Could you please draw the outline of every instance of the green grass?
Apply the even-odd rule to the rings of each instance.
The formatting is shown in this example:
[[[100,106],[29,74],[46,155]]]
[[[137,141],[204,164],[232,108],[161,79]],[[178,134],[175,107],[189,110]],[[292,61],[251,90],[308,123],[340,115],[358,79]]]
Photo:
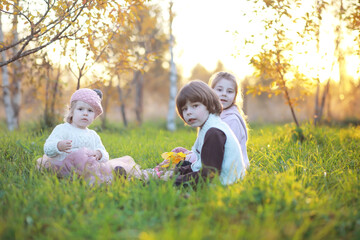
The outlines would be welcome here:
[[[10,133],[1,124],[0,143],[0,239],[219,239],[360,239],[360,181],[359,177],[360,161],[360,127],[321,127],[316,129],[308,124],[303,127],[306,140],[302,143],[292,141],[291,133],[292,125],[254,127],[250,132],[250,139],[248,147],[251,169],[242,182],[226,187],[221,186],[216,182],[202,186],[197,189],[172,187],[172,182],[163,182],[152,180],[147,185],[139,181],[123,181],[119,179],[109,186],[97,186],[91,187],[81,180],[58,179],[49,173],[41,173],[35,170],[35,160],[43,154],[42,147],[50,131],[39,131],[33,128]],[[108,130],[98,132],[112,159],[129,154],[144,168],[152,167],[161,160],[160,154],[177,146],[190,148],[196,137],[196,132],[192,129],[181,127],[175,134],[165,130],[162,124],[149,123],[140,128],[125,129],[113,126]]]

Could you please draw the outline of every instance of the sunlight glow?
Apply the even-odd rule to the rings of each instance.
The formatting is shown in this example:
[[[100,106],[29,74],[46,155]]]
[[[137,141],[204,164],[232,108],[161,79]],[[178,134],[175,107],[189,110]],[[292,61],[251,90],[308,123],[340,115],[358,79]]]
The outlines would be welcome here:
[[[195,1],[187,0],[173,2],[176,13],[173,29],[176,41],[175,52],[175,62],[182,67],[184,78],[190,77],[192,69],[198,62],[210,71],[214,69],[218,60],[222,61],[225,67],[242,79],[246,76],[252,75],[253,69],[249,63],[250,59],[261,47],[267,39],[262,39],[256,38],[256,43],[252,45],[245,45],[245,39],[252,35],[257,35],[261,36],[264,29],[261,22],[257,16],[252,18],[249,12],[247,18],[243,16],[242,12],[249,8],[247,1],[227,0],[221,3],[211,0],[199,0]],[[322,22],[326,23],[321,29],[319,54],[317,52],[315,39],[310,40],[304,44],[294,48],[293,55],[293,63],[299,67],[299,70],[309,78],[319,78],[321,82],[327,81],[330,77],[333,81],[339,81],[339,67],[337,62],[337,58],[334,54],[335,50],[334,15],[330,14],[324,14]],[[348,56],[346,57],[348,75],[358,79],[359,76],[357,66],[359,66],[360,60],[358,56]],[[347,33],[343,33],[343,40],[342,47],[347,46],[354,46],[353,37]],[[310,3],[301,10],[302,11],[309,10]],[[295,28],[295,33],[304,30]],[[299,41],[294,33],[294,42]],[[236,31],[239,33],[235,35],[231,34]]]
[[[218,61],[222,62],[227,70],[233,72],[241,79],[252,75],[254,71],[250,63],[251,57],[258,52],[262,45],[266,43],[266,39],[263,34],[264,28],[260,18],[251,14],[250,2],[235,0],[225,0],[220,3],[216,0],[183,0],[174,1],[173,10],[175,14],[173,25],[173,31],[176,43],[174,50],[174,59],[177,66],[182,72],[183,78],[189,78],[195,65],[199,63],[209,71],[213,71]],[[315,39],[294,47],[293,56],[293,64],[297,66],[300,72],[311,78],[319,78],[322,83],[330,78],[335,81],[339,81],[339,68],[337,59],[334,55],[335,49],[334,16],[324,13],[323,20],[324,25],[321,30],[319,52],[317,52]],[[360,58],[356,55],[345,55],[347,74],[355,79],[360,79],[359,67],[360,63]],[[62,46],[56,42],[47,49],[53,63],[61,61],[62,66],[71,63],[72,68],[77,69],[69,57],[60,57]],[[155,0],[151,3],[162,5],[164,30],[168,32],[168,14],[169,0]],[[344,33],[342,47],[347,46],[348,52],[355,51],[358,47],[349,33]],[[73,56],[80,65],[85,61],[85,50],[80,50]],[[108,80],[104,68],[94,65],[94,71],[99,75],[104,74],[103,78]],[[251,35],[259,35],[254,44],[244,44]],[[294,42],[301,41],[293,34]],[[309,10],[308,5],[304,7],[301,11]],[[247,16],[241,14],[249,9]],[[294,33],[299,32],[301,28],[295,29]],[[168,67],[168,63],[164,63],[163,67]],[[5,24],[10,20],[5,18]],[[297,14],[303,14],[300,10]]]
[[[355,80],[359,80],[360,78],[360,60],[358,56],[352,55],[351,56],[347,56],[346,61],[346,66],[347,74],[353,78]]]

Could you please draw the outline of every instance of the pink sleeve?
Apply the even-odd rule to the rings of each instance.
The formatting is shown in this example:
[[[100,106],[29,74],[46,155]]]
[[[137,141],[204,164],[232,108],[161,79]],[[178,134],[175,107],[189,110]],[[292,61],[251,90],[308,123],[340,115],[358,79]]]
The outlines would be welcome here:
[[[181,147],[177,147],[173,149],[172,148],[171,152],[180,153],[178,152],[183,152],[184,153],[189,151],[185,148]]]
[[[231,130],[232,130],[239,142],[240,144],[242,140],[245,135],[244,134],[243,132],[242,134],[241,127],[242,129],[240,122],[236,119],[231,119],[230,121],[226,122],[229,126]],[[245,140],[246,142],[246,139]]]

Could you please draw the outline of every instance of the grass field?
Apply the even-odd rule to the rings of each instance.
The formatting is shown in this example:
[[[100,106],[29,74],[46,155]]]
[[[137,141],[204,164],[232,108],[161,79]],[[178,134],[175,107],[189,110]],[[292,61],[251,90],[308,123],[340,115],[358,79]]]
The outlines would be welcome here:
[[[48,173],[41,173],[35,170],[35,160],[43,154],[43,145],[50,132],[37,130],[33,126],[10,134],[2,124],[0,136],[0,239],[219,239],[360,239],[360,127],[321,127],[316,129],[308,124],[303,127],[306,138],[303,143],[295,142],[291,136],[292,125],[272,126],[252,126],[248,148],[251,167],[243,182],[226,187],[221,186],[216,182],[202,186],[197,189],[173,187],[172,182],[151,181],[147,184],[137,181],[125,181],[118,179],[111,185],[90,187],[84,181],[76,180],[59,179]],[[192,129],[182,127],[175,133],[167,132],[162,125],[149,123],[140,128],[123,129],[115,126],[110,129],[99,133],[112,159],[129,154],[144,168],[151,167],[162,160],[160,156],[162,152],[168,151],[177,146],[190,148],[196,137],[196,132]]]

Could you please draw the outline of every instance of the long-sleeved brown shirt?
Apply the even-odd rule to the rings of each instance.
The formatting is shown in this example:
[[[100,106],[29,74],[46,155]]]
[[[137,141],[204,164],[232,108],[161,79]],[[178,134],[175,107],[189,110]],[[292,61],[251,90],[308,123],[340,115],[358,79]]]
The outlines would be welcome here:
[[[201,150],[201,154],[202,168],[199,172],[193,172],[190,165],[179,167],[176,171],[181,174],[176,178],[175,183],[178,186],[190,181],[193,180],[195,184],[196,184],[202,176],[202,178],[213,177],[213,174],[218,173],[220,174],[224,157],[226,137],[225,133],[219,129],[215,128],[210,128],[207,132],[205,136],[203,146]]]

